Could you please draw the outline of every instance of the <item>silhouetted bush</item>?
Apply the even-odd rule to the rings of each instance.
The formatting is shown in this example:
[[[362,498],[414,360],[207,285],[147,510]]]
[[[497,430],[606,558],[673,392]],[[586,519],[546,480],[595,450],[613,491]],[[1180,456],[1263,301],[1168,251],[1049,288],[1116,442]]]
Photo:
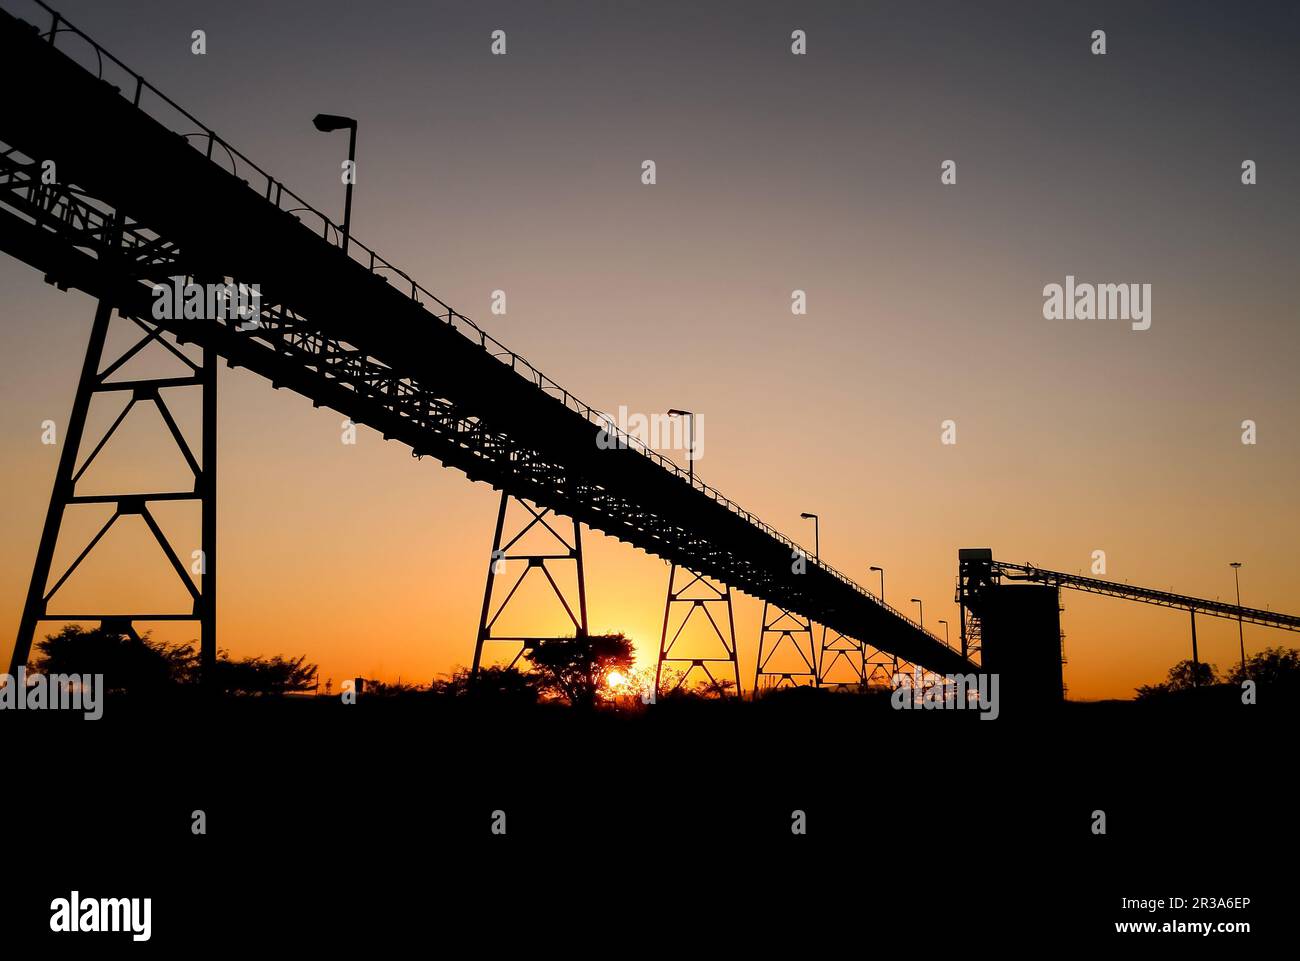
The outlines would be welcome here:
[[[138,696],[153,696],[199,684],[199,655],[193,643],[171,644],[154,641],[148,632],[138,635],[102,628],[86,629],[78,625],[68,625],[55,635],[49,635],[35,645],[39,656],[34,667],[42,673],[101,674],[108,693],[127,693]],[[294,658],[275,656],[232,659],[226,651],[219,651],[216,662],[215,690],[232,695],[275,695],[312,690],[316,684],[317,666],[306,663],[305,655]]]
[[[195,668],[196,656],[192,644],[170,645],[153,641],[148,633],[136,635],[100,628],[88,630],[76,624],[66,626],[56,634],[47,636],[35,645],[39,655],[34,667],[44,674],[98,674],[103,676],[105,689],[111,693],[156,694],[189,680]]]
[[[659,695],[659,701],[728,699],[734,698],[736,685],[734,679],[720,678],[710,679],[700,678],[692,684],[680,683],[676,685],[664,684]]]
[[[226,652],[220,652],[215,665],[215,686],[220,692],[241,696],[273,696],[310,691],[316,685],[317,665],[305,663],[305,655],[290,659],[278,655],[271,657],[250,657],[236,660],[230,659]]]
[[[465,697],[472,692],[476,698],[487,699],[497,702],[524,704],[534,704],[539,700],[541,679],[537,675],[521,672],[517,668],[504,666],[486,666],[480,668],[477,679],[471,683],[469,668],[458,668],[447,680],[435,680],[429,690],[436,696],[455,698]]]

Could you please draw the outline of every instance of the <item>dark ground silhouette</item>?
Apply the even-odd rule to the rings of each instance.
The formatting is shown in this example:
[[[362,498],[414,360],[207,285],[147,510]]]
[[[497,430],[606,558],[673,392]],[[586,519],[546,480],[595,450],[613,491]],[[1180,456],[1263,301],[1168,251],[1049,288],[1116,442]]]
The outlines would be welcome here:
[[[728,904],[737,924],[773,923],[746,911],[783,890],[807,899],[816,886],[850,885],[853,925],[892,924],[918,944],[959,922],[1001,944],[1040,930],[1080,943],[1112,936],[1120,897],[1204,893],[1255,897],[1257,922],[1269,908],[1266,872],[1245,865],[1286,861],[1297,852],[1294,825],[1279,812],[1257,811],[1258,797],[1279,797],[1291,778],[1295,708],[1267,692],[1251,707],[1229,686],[1205,687],[1137,701],[1068,703],[1046,716],[982,722],[974,712],[894,711],[886,691],[856,695],[804,689],[773,693],[757,702],[681,697],[583,710],[539,699],[535,681],[496,671],[471,695],[463,673],[430,687],[367,685],[354,705],[333,696],[205,697],[194,684],[169,694],[111,694],[101,721],[89,722],[57,712],[12,713],[0,721],[23,761],[5,783],[3,814],[61,860],[27,859],[22,909],[47,913],[48,899],[68,894],[67,852],[76,851],[81,889],[153,895],[156,938],[198,929],[214,942],[250,943],[265,928],[307,943],[354,916],[401,924],[425,915],[439,931],[460,921],[491,929],[498,910],[486,892],[525,891],[529,910],[558,918],[578,912],[641,926],[637,912],[670,894],[675,903]],[[798,914],[771,937],[807,941]],[[207,836],[190,833],[195,809],[207,815]],[[708,864],[725,869],[730,887],[720,892]],[[1106,811],[1107,835],[1090,831],[1096,810]],[[806,815],[807,835],[791,834],[794,811]],[[507,835],[490,833],[496,811],[506,815]],[[436,881],[437,911],[421,898]],[[586,897],[580,908],[570,900],[576,882]],[[1265,839],[1254,825],[1276,825]]]

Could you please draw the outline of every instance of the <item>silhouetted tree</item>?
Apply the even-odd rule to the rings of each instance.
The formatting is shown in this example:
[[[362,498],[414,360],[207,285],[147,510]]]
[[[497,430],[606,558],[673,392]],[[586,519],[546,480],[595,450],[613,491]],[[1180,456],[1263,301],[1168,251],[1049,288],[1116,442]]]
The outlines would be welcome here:
[[[634,655],[632,642],[624,635],[619,633],[569,638],[559,638],[536,641],[525,652],[525,656],[536,669],[540,691],[557,694],[576,707],[588,708],[594,705],[599,692],[611,671],[630,671]]]
[[[264,696],[311,691],[316,685],[317,665],[305,663],[305,654],[295,658],[285,658],[279,655],[271,657],[248,657],[236,660],[223,651],[219,655],[215,663],[215,686],[221,692],[242,696]]]
[[[1240,664],[1233,668],[1226,680],[1238,686],[1243,680],[1250,679],[1262,687],[1293,688],[1300,688],[1300,650],[1277,647],[1263,650],[1248,658],[1244,670]]]
[[[1189,659],[1178,662],[1170,669],[1166,683],[1171,691],[1187,690],[1197,686],[1203,687],[1219,683],[1219,679],[1215,667],[1211,664],[1203,662],[1194,662]]]
[[[1202,662],[1198,664],[1188,659],[1179,662],[1170,669],[1164,682],[1154,685],[1145,685],[1137,688],[1136,695],[1137,699],[1143,699],[1158,695],[1187,690],[1197,686],[1204,687],[1220,683],[1214,665]]]
[[[97,628],[89,630],[75,624],[66,626],[56,634],[47,636],[36,644],[39,656],[34,667],[45,674],[103,674],[105,690],[114,693],[155,694],[190,679],[194,668],[195,654],[192,644],[172,645],[153,641],[148,633],[134,636],[128,633]]]

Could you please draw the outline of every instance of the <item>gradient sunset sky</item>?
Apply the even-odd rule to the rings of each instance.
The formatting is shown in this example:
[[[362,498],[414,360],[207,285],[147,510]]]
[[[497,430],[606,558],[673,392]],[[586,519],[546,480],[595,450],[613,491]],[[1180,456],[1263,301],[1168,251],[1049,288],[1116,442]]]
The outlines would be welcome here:
[[[344,135],[316,133],[310,117],[324,111],[360,119],[353,232],[593,407],[651,413],[677,407],[699,412],[705,424],[700,477],[812,549],[808,511],[821,515],[821,556],[874,590],[882,565],[891,604],[924,598],[926,626],[959,620],[953,599],[957,548],[988,545],[998,559],[1087,574],[1094,549],[1106,551],[1108,578],[1210,598],[1233,596],[1231,561],[1240,561],[1244,604],[1300,612],[1299,311],[1300,155],[1294,115],[1300,83],[1300,15],[1291,4],[1066,4],[524,3],[197,3],[64,1],[54,5],[73,22],[317,207],[341,214]],[[340,444],[341,416],[239,370],[220,371],[219,644],[233,653],[306,653],[335,684],[351,675],[422,682],[471,660],[498,495],[364,428],[355,447]],[[0,550],[0,627],[13,642],[59,452],[40,443],[42,420],[65,424],[94,307],[84,294],[58,292],[25,264],[0,258],[0,476],[5,492]],[[1066,680],[1073,698],[1125,697],[1191,653],[1186,613],[1066,592]],[[668,564],[597,534],[585,539],[591,629],[627,632],[652,662],[661,625]],[[65,605],[182,603],[160,556],[123,537],[68,585]],[[1152,284],[1154,322],[1044,320],[1042,288],[1070,274],[1083,282]],[[136,480],[165,488],[187,472],[145,417],[87,478],[86,492]],[[1227,668],[1237,655],[1237,625],[1204,617],[1198,622],[1201,658]],[[735,608],[744,679],[752,681],[761,603],[742,595]],[[59,572],[103,516],[82,507],[60,541]],[[197,542],[197,515],[159,510],[183,558]],[[1247,651],[1297,641],[1290,633],[1246,627]],[[563,614],[537,602],[530,628],[561,630]],[[155,636],[186,641],[198,628],[160,625]],[[489,55],[492,30],[507,31],[508,55]],[[791,290],[807,290],[808,315],[791,315]],[[790,55],[793,29],[807,31],[808,55]],[[507,316],[489,313],[492,290],[507,291]],[[1106,30],[1108,54],[1090,55],[1092,30]],[[940,185],[940,163],[957,161],[957,185]],[[1258,163],[1258,185],[1241,185],[1242,160]],[[192,30],[207,31],[207,55],[190,54]],[[943,420],[957,421],[957,445],[939,443]],[[1240,443],[1244,419],[1258,423],[1258,444]],[[657,185],[640,183],[645,159],[657,163]]]

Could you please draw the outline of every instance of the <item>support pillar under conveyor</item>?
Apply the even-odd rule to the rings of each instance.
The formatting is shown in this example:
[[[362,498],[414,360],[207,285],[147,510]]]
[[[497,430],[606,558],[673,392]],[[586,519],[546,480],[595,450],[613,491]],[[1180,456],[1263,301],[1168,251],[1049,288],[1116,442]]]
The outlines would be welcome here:
[[[780,606],[765,601],[764,605],[756,665],[754,696],[758,697],[766,691],[786,687],[817,686],[818,682],[816,647],[811,622]]]
[[[199,626],[201,678],[211,679],[216,657],[216,452],[217,354],[205,347],[198,361],[163,336],[163,329],[133,317],[122,319],[138,327],[143,336],[106,366],[102,366],[114,311],[112,303],[101,299],[96,310],[70,416],[62,432],[60,456],[10,663],[11,676],[27,663],[38,626],[44,621],[97,622],[103,631],[138,639],[136,624],[143,622],[195,621]],[[60,591],[102,544],[111,531],[128,525],[137,517],[149,533],[192,602],[188,610],[107,612],[93,608],[79,611],[54,609]],[[123,490],[90,494],[79,492],[82,480],[134,409],[153,406],[194,478],[191,489],[155,491]],[[109,506],[113,512],[59,576],[50,583],[56,549],[66,521],[73,512]],[[151,509],[159,503],[198,502],[200,545],[188,551],[190,564],[183,563]],[[91,403],[96,397],[127,398],[120,412],[82,461],[81,455]],[[187,391],[200,393],[200,444],[197,458],[173,414],[168,398]],[[125,376],[122,371],[134,359],[149,348],[167,351],[180,376]]]
[[[741,696],[741,687],[731,591],[726,585],[719,586],[703,575],[673,564],[670,570],[660,648],[656,668],[654,691],[658,694],[670,694],[702,681],[706,692],[723,696]],[[682,664],[686,666],[667,692],[662,689],[664,670]],[[694,643],[687,633],[693,622],[705,636],[704,643]],[[682,608],[686,608],[673,630],[674,617]]]
[[[867,648],[866,644],[823,625],[823,630],[818,663],[818,685],[824,687],[862,687],[867,681]]]
[[[502,491],[486,580],[485,590],[470,679],[477,679],[484,664],[484,654],[490,644],[495,650],[507,644],[508,667],[513,669],[535,643],[557,639],[557,633],[497,633],[498,623],[529,578],[543,580],[558,601],[576,637],[585,638],[588,634],[585,580],[580,523],[576,520],[564,521],[549,508],[542,508],[524,499],[517,498]],[[573,563],[576,574],[576,609],[553,574],[553,568]],[[526,517],[521,527],[506,539],[507,510],[512,502],[522,508]],[[498,576],[512,576],[517,569],[518,575],[498,603]],[[544,551],[541,544],[525,548],[525,538],[542,541],[549,549]],[[571,536],[560,533],[571,528]]]

